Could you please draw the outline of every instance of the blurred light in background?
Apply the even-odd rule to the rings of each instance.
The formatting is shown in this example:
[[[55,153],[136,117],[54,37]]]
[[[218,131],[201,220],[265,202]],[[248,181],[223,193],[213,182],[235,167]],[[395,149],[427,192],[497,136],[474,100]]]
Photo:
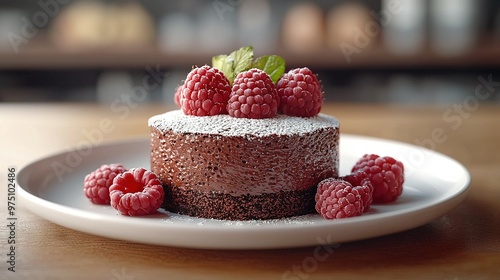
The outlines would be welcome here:
[[[399,5],[394,4],[394,0],[382,0],[382,11],[384,11],[384,16],[382,24],[384,28],[384,41],[389,51],[399,55],[414,55],[423,51],[425,46],[426,34],[426,1],[399,0]]]
[[[239,25],[238,35],[239,45],[245,46],[246,45],[252,45],[255,49],[266,50],[275,49],[277,41],[274,39],[277,38],[279,33],[275,23],[272,18],[272,13],[270,4],[268,0],[255,0],[251,1],[243,1],[238,11],[238,27]]]
[[[480,19],[480,12],[482,9],[482,1],[472,0],[430,0],[430,7],[431,39],[433,50],[442,55],[459,55],[469,51],[473,48],[478,36],[479,29],[482,19]]]
[[[409,103],[434,102],[452,102],[463,98],[463,93],[473,89],[479,75],[493,74],[493,80],[499,80],[500,58],[500,2],[492,0],[368,0],[304,1],[238,0],[134,1],[64,0],[16,1],[0,0],[0,101],[84,101],[107,102],[128,91],[143,79],[146,66],[160,65],[167,74],[160,87],[150,92],[144,102],[170,102],[174,90],[192,66],[209,63],[212,55],[229,52],[243,45],[253,45],[258,55],[277,53],[285,57],[289,67],[307,66],[318,73],[324,85],[327,100],[361,102],[405,102]],[[488,101],[497,100],[494,94]]]

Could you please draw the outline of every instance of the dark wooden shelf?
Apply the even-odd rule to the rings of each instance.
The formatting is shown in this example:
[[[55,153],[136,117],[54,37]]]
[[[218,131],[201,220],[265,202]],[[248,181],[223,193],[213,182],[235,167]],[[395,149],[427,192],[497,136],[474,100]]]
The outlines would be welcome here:
[[[4,52],[0,51],[0,70],[13,70],[26,69],[30,70],[45,69],[69,69],[74,68],[78,69],[95,68],[144,68],[147,66],[154,66],[158,64],[162,67],[182,67],[202,61],[210,62],[210,56],[205,56],[201,54],[179,53],[168,53],[162,52],[159,48],[152,46],[144,46],[132,48],[113,46],[102,48],[88,49],[77,51],[60,49],[46,43],[30,44],[22,49],[17,54]]]
[[[189,68],[193,65],[201,65],[211,62],[211,57],[215,54],[201,51],[188,51],[176,53],[166,52],[155,46],[138,47],[134,48],[118,47],[110,47],[80,51],[71,51],[59,49],[46,41],[37,41],[24,46],[17,54],[0,50],[0,70],[5,71],[14,70],[79,69],[124,68],[131,69],[135,68],[142,69],[158,65],[162,68]],[[441,56],[427,49],[417,56],[399,56],[391,53],[379,44],[363,49],[357,54],[352,54],[350,63],[340,50],[324,49],[310,53],[295,53],[285,49],[278,49],[274,52],[286,58],[288,66],[299,66],[306,65],[310,67],[330,69],[385,68],[411,69],[418,68],[467,68],[500,67],[500,43],[491,40],[477,46],[473,51],[459,56]]]

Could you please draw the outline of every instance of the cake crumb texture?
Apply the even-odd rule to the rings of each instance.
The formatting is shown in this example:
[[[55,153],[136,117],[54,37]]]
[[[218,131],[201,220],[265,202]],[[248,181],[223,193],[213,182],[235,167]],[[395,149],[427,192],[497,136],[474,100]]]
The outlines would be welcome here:
[[[202,117],[185,115],[181,110],[175,110],[151,117],[148,122],[150,127],[154,127],[160,130],[171,130],[178,133],[187,133],[216,134],[224,136],[241,136],[245,135],[266,136],[274,134],[279,135],[293,135],[302,134],[314,131],[318,129],[332,127],[339,127],[339,121],[333,117],[323,114],[313,117],[308,118],[287,116],[288,115],[278,115],[272,118],[262,119],[235,118],[228,115],[219,115]]]

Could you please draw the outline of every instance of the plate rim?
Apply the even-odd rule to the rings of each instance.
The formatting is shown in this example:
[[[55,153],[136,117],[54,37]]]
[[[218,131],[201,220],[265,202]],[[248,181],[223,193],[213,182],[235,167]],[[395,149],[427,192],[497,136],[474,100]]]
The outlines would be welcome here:
[[[29,167],[41,162],[65,155],[69,152],[65,150],[47,155],[31,161],[20,168],[16,177],[19,193],[23,200],[29,201],[25,206],[37,215],[56,224],[91,234],[128,241],[166,246],[187,247],[205,249],[264,249],[312,246],[317,243],[305,242],[298,244],[291,244],[284,242],[275,245],[266,243],[249,245],[231,243],[225,245],[195,244],[183,243],[177,244],[171,240],[167,242],[163,241],[144,241],[136,239],[117,237],[113,234],[108,234],[104,231],[90,230],[78,225],[69,225],[59,221],[65,217],[75,217],[96,223],[117,222],[115,216],[102,215],[101,213],[92,213],[87,210],[60,204],[43,198],[35,194],[25,186],[19,183],[20,179],[26,181],[24,173],[29,171]],[[417,227],[433,220],[445,214],[462,202],[470,188],[471,177],[465,166],[451,157],[435,151],[411,144],[394,140],[380,138],[368,136],[348,134],[341,134],[341,139],[356,139],[362,141],[374,141],[389,145],[397,145],[412,149],[417,148],[422,149],[426,152],[441,157],[454,164],[463,171],[464,180],[456,190],[451,195],[435,200],[430,203],[409,209],[399,210],[397,216],[420,212],[430,208],[445,207],[441,214],[431,219],[426,219],[396,230],[374,234],[365,237],[350,239],[335,239],[335,243],[369,238],[398,232]],[[275,226],[244,227],[238,226],[224,227],[208,225],[203,225],[203,229],[213,233],[230,233],[237,234],[244,231],[250,234],[258,234],[277,230]],[[386,213],[376,213],[376,215],[365,215],[339,220],[336,224],[349,225],[390,219],[395,215],[391,212]],[[332,227],[331,222],[324,222],[311,226],[305,226],[299,223],[280,224],[280,230],[289,230],[302,231],[306,228],[323,233]],[[107,147],[118,145],[135,145],[149,141],[149,137],[134,137],[128,139],[109,141],[93,147],[103,149]],[[193,224],[180,223],[167,223],[170,228],[166,231],[178,232],[193,229]],[[157,227],[157,221],[146,218],[133,218],[134,222],[149,229]],[[43,209],[56,213],[64,213],[58,220],[49,214],[38,211]],[[130,226],[130,221],[118,216],[121,226]],[[198,218],[193,217],[193,219],[203,220]]]

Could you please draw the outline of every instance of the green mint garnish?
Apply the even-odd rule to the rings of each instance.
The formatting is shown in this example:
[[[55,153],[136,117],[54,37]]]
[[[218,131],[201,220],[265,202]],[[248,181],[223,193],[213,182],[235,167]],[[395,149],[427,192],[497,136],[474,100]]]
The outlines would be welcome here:
[[[235,76],[233,78],[234,70],[234,59],[230,59],[228,55],[217,55],[212,58],[212,67],[216,68],[223,72],[226,77],[230,81],[231,85],[233,81]],[[233,77],[232,79],[230,78]]]
[[[238,74],[245,71],[249,70],[251,68],[253,59],[254,57],[254,51],[253,47],[249,46],[245,46],[247,47],[243,47],[236,51],[232,52],[229,56],[234,58],[235,62],[234,69],[235,74],[234,77]]]
[[[246,71],[251,68],[254,55],[253,51],[253,47],[249,46],[245,46],[233,52],[228,55],[220,55],[212,57],[212,66],[222,71],[226,77],[230,81],[231,85],[238,73]]]
[[[257,68],[262,70],[268,74],[275,84],[284,73],[286,64],[284,59],[277,55],[267,55],[258,58],[252,63],[252,68]]]
[[[260,57],[253,61],[254,57],[254,50],[252,46],[245,46],[227,55],[223,54],[212,57],[212,67],[216,68],[222,71],[231,84],[239,73],[246,71],[252,68],[256,68],[262,70],[268,74],[274,83],[276,83],[285,71],[286,64],[284,59],[277,55],[268,55]]]

